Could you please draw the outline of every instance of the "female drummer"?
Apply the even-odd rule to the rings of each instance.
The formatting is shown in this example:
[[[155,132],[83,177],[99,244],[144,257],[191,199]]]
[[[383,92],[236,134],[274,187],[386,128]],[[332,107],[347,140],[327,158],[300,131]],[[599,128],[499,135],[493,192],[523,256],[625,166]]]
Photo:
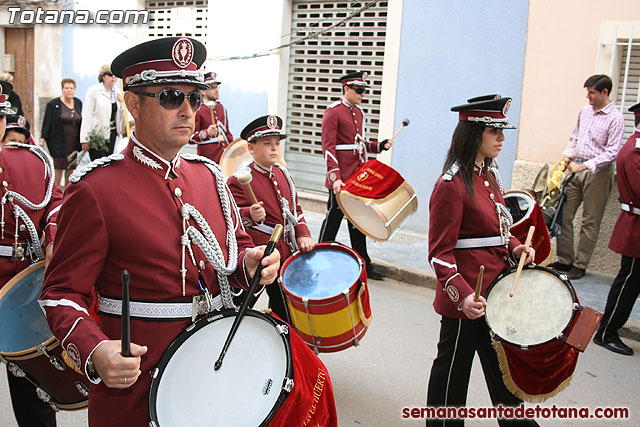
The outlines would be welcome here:
[[[477,350],[493,405],[519,406],[522,402],[507,390],[503,382],[496,354],[492,347],[488,327],[484,317],[485,295],[488,287],[500,273],[514,263],[523,251],[527,253],[526,262],[531,263],[536,251],[523,245],[509,233],[512,219],[504,203],[501,180],[492,160],[499,155],[504,139],[503,129],[516,128],[508,123],[506,115],[511,99],[492,94],[468,100],[468,104],[453,107],[452,111],[459,112],[459,122],[454,132],[442,175],[436,183],[430,201],[429,260],[438,280],[434,308],[442,317],[437,356],[433,363],[428,386],[427,407],[465,407],[472,362]],[[480,300],[474,301],[474,292],[481,265],[485,265]],[[434,420],[427,420],[427,425],[463,425],[463,420]],[[499,425],[509,425],[514,420],[498,419]],[[523,420],[532,425],[538,425],[532,420]]]

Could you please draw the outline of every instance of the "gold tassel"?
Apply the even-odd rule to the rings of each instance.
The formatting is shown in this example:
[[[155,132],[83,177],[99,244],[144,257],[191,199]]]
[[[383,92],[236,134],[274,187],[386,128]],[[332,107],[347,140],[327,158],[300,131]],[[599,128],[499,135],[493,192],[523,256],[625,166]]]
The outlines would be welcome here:
[[[75,364],[70,358],[67,353],[67,352],[63,350],[62,353],[62,357],[65,363],[66,364],[75,371],[80,374],[84,376],[84,374]]]

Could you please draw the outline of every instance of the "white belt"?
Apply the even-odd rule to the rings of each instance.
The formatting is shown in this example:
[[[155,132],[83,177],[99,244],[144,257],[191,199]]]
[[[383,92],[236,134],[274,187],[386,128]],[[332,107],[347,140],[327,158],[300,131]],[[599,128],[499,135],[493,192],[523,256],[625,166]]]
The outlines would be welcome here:
[[[130,301],[130,313],[131,317],[151,319],[191,319],[193,312],[193,302],[144,302]],[[118,299],[113,299],[100,296],[98,301],[99,307],[99,311],[106,314],[118,315],[122,315],[122,301]],[[221,295],[219,294],[212,299],[213,305],[209,311],[214,311],[222,309],[223,305]]]
[[[10,258],[13,257],[13,253],[14,249],[12,244],[7,245],[5,244],[0,244],[0,257],[6,257]],[[24,247],[25,251],[24,253],[25,257],[31,253],[31,246],[26,244],[27,243],[22,243],[21,246]]]
[[[339,144],[335,146],[335,150],[339,150],[337,151],[344,150],[355,150],[359,148],[358,144]]]
[[[640,215],[640,208],[636,207],[633,207],[628,204],[624,203],[621,203],[621,210],[625,211],[626,212],[632,213],[636,215]]]
[[[472,238],[467,238],[459,239],[456,244],[455,249],[465,249],[487,247],[495,247],[504,245],[503,241],[501,236],[494,236],[490,237]]]
[[[217,137],[213,137],[215,138],[211,138],[208,140],[200,142],[198,142],[198,145],[204,145],[216,143],[216,144],[219,143],[220,139]]]
[[[273,232],[275,228],[266,224],[263,223],[261,224],[251,226],[251,228],[269,235],[273,234]]]

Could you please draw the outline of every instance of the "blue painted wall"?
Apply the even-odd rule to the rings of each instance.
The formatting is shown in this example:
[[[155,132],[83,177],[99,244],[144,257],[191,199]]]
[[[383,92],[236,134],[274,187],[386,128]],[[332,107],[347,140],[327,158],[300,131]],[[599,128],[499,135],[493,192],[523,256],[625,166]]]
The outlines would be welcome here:
[[[234,138],[239,138],[241,132],[244,127],[256,118],[267,114],[268,106],[268,96],[267,92],[244,91],[239,89],[233,90],[225,87],[224,82],[220,89],[220,102],[228,109],[230,128]]]
[[[518,125],[520,108],[528,12],[528,0],[404,0],[395,122],[394,130],[398,128],[405,117],[411,119],[411,125],[403,131],[394,145],[391,165],[404,176],[414,189],[419,199],[419,211],[407,224],[408,228],[424,232],[428,229],[428,204],[431,191],[440,174],[457,120],[457,114],[449,111],[452,106],[465,103],[468,98],[486,94],[496,93],[514,98],[508,116],[512,124]],[[505,130],[506,140],[498,160],[505,187],[509,188],[516,154],[517,130]]]

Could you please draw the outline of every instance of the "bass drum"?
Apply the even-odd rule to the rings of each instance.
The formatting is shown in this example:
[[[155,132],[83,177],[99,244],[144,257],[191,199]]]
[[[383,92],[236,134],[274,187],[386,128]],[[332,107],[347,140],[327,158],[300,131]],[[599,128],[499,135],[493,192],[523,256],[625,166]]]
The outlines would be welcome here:
[[[45,261],[40,261],[23,270],[8,282],[0,291],[0,355],[7,364],[10,372],[17,377],[25,377],[36,386],[38,397],[57,409],[66,410],[81,409],[87,407],[89,387],[86,377],[79,373],[50,330],[44,315],[38,303],[38,299],[42,291],[44,277]]]
[[[248,143],[245,139],[237,138],[228,145],[223,152],[219,163],[225,177],[228,178],[241,169],[246,167],[252,163],[253,159],[247,147]],[[286,167],[286,164],[284,160],[281,156],[278,162],[281,165]]]

